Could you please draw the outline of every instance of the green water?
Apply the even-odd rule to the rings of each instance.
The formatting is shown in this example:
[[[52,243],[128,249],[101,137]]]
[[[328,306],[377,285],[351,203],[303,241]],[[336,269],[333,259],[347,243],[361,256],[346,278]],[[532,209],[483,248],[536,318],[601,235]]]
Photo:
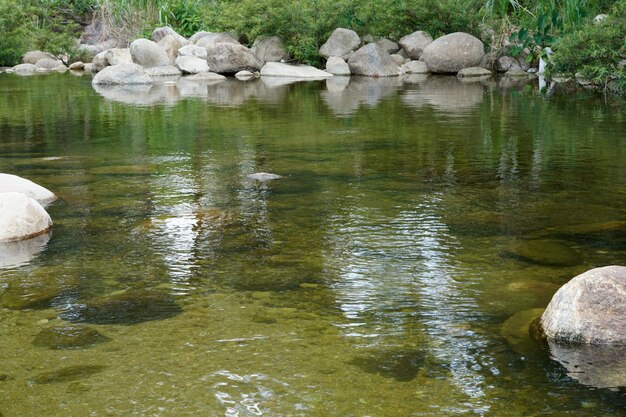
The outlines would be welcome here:
[[[592,267],[626,263],[626,117],[621,102],[590,94],[544,95],[533,82],[492,81],[462,84],[453,78],[329,81],[284,85],[260,80],[247,83],[231,80],[217,85],[159,84],[151,88],[93,91],[89,77],[66,74],[23,78],[0,74],[0,171],[26,177],[54,191],[61,198],[47,208],[55,224],[50,237],[21,251],[21,257],[0,257],[0,401],[2,416],[371,416],[626,416],[625,391],[584,384],[551,357],[550,350],[528,338],[526,328],[563,282]],[[94,342],[78,348],[51,349],[41,344],[41,333],[70,321],[97,331]],[[257,171],[280,174],[282,179],[262,182],[246,178]],[[625,368],[612,370],[623,377]]]

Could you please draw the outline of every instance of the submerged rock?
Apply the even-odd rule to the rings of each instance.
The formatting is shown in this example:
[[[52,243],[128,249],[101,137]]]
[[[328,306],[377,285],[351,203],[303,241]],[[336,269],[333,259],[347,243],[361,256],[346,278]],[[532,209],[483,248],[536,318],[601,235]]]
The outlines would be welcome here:
[[[393,350],[389,351],[375,352],[367,356],[359,357],[352,359],[349,363],[358,367],[364,371],[371,374],[378,374],[387,378],[392,378],[400,382],[407,382],[413,380],[423,368],[427,367],[427,353],[421,350],[411,349],[406,349],[402,350]]]
[[[83,304],[75,305],[60,314],[60,318],[73,323],[112,324],[131,324],[168,318],[180,314],[182,310],[172,297],[162,292],[142,289],[132,289],[120,294],[109,295],[91,300]]]
[[[626,267],[620,266],[607,266],[590,270],[575,277],[562,287],[553,297],[541,318],[541,325],[548,339],[560,342],[605,345],[626,345]]]
[[[56,195],[47,189],[27,179],[11,174],[0,173],[0,193],[7,192],[18,192],[26,195],[44,206],[52,202],[57,199]]]
[[[247,175],[247,178],[252,180],[263,181],[268,181],[283,178],[282,176],[276,174],[260,172],[261,173],[256,173]]]
[[[2,192],[0,195],[0,242],[8,242],[28,239],[48,232],[51,228],[53,223],[50,217],[46,211],[38,202],[22,193],[14,192]]]
[[[5,291],[0,298],[0,303],[3,307],[11,309],[44,308],[49,307],[52,300],[62,294],[75,288],[76,282],[75,276],[68,276],[63,268],[59,269],[56,267],[41,267],[32,272],[10,281]]]
[[[533,321],[540,317],[544,310],[543,308],[533,308],[516,313],[504,322],[501,327],[500,335],[504,337],[514,351],[522,354],[526,354],[533,349],[537,349],[537,344],[530,333],[530,327]]]
[[[547,266],[574,266],[582,263],[582,257],[577,251],[558,241],[537,239],[530,240],[521,240],[508,247],[504,254],[528,263]]]
[[[52,371],[47,371],[39,374],[30,380],[38,384],[61,383],[73,381],[89,377],[103,371],[107,367],[102,365],[76,365],[62,368]]]
[[[39,332],[33,341],[33,345],[53,349],[62,349],[83,348],[106,342],[111,338],[104,336],[94,329],[88,327],[69,324],[46,328]]]

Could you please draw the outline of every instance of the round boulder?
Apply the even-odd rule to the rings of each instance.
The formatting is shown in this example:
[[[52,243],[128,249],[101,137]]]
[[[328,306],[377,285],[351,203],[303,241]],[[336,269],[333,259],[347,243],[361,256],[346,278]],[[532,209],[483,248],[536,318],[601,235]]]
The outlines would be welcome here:
[[[272,36],[270,37],[260,37],[255,40],[251,48],[251,49],[255,55],[265,62],[278,62],[289,59],[289,55],[285,48],[282,38],[278,36]]]
[[[210,69],[216,73],[234,74],[242,70],[259,71],[263,66],[263,62],[248,48],[242,45],[228,42],[221,42],[207,48],[207,61]],[[201,41],[207,38],[205,36]]]
[[[333,56],[327,59],[326,66],[326,72],[335,75],[350,75],[351,73],[349,65],[345,61],[345,60],[339,57]]]
[[[408,57],[415,60],[419,59],[422,54],[424,50],[429,44],[433,42],[433,38],[427,32],[421,31],[416,31],[409,35],[402,37],[399,42],[400,45]]]
[[[323,44],[319,51],[321,56],[327,58],[331,56],[337,56],[346,59],[358,48],[361,43],[361,40],[357,33],[351,30],[342,28],[336,28],[324,45]]]
[[[364,46],[355,52],[348,61],[350,68],[352,74],[376,77],[400,76],[400,67],[392,57],[377,44],[372,43]]]
[[[40,50],[36,50],[34,51],[30,51],[25,53],[22,59],[22,63],[27,64],[35,64],[40,60],[44,58],[53,59],[57,59],[51,54],[46,52],[38,51]]]
[[[120,64],[106,67],[101,71],[96,74],[92,81],[92,84],[99,85],[117,85],[140,84],[151,84],[153,81],[141,66],[133,63],[122,63]]]
[[[483,43],[475,37],[469,34],[461,32],[454,33],[442,36],[426,46],[420,58],[421,61],[425,62],[431,72],[436,73],[456,73],[464,68],[479,66],[485,54]]]
[[[46,211],[38,202],[24,194],[16,192],[4,192],[0,194],[0,242],[8,242],[27,239],[46,233],[52,226],[52,220]]]
[[[137,39],[130,44],[130,51],[133,61],[134,62],[146,68],[171,65],[170,59],[166,51],[156,43],[147,39]]]
[[[0,173],[0,193],[13,192],[18,192],[26,195],[44,206],[57,199],[56,195],[47,189],[27,179],[15,175]]]
[[[620,266],[607,266],[590,270],[573,278],[556,292],[541,318],[541,324],[547,339],[559,342],[606,345],[626,345],[626,267]]]

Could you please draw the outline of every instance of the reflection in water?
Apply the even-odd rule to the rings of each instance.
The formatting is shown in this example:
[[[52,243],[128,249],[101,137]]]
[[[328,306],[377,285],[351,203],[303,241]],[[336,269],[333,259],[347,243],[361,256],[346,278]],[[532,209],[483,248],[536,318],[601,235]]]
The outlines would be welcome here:
[[[385,77],[377,78],[353,76],[351,77],[333,77],[326,80],[327,91],[322,91],[321,95],[324,101],[334,114],[338,115],[347,116],[353,114],[361,107],[375,107],[383,100],[389,97],[396,95],[402,85],[402,80],[398,77]]]
[[[50,234],[46,233],[27,240],[12,242],[0,242],[0,269],[20,267],[29,263],[44,249],[50,238]]]
[[[400,95],[402,100],[407,106],[420,109],[425,106],[430,106],[439,111],[452,114],[465,112],[475,108],[482,102],[484,93],[484,87],[479,83],[464,83],[459,81],[457,77],[439,77],[431,76],[424,82],[415,87],[409,86]]]

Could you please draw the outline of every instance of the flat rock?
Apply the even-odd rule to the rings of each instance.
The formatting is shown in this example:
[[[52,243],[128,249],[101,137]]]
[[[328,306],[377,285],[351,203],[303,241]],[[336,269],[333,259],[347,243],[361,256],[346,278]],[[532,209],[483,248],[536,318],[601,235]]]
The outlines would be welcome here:
[[[42,205],[46,205],[56,200],[57,199],[56,195],[47,189],[27,179],[11,174],[0,173],[0,193],[9,192],[18,192],[24,194],[40,203]]]
[[[480,77],[492,76],[492,72],[484,68],[478,67],[471,67],[467,68],[463,68],[457,73],[457,77],[463,78]]]
[[[520,69],[511,69],[505,73],[506,76],[511,77],[517,78],[528,77],[528,73],[527,72]]]
[[[264,65],[260,72],[261,76],[293,77],[304,78],[309,78],[332,77],[333,75],[329,73],[307,65],[298,65],[275,62],[269,62]]]
[[[24,194],[16,192],[4,192],[0,194],[0,242],[8,242],[28,239],[46,233],[52,226],[52,220],[46,211],[38,202]]]
[[[61,65],[64,65],[62,61],[55,58],[49,58],[45,57],[47,58],[42,58],[35,63],[35,67],[38,69],[46,69],[51,70]]]
[[[251,79],[255,76],[253,72],[245,70],[241,70],[243,71],[240,71],[235,74],[235,78],[242,81],[246,81]]]
[[[211,72],[201,73],[183,77],[182,80],[188,81],[201,82],[211,83],[225,81],[227,78],[223,75]]]
[[[42,330],[37,334],[32,343],[36,346],[52,349],[69,349],[84,348],[109,341],[111,338],[104,336],[94,329],[81,325],[65,324],[46,328]]]
[[[521,240],[511,245],[506,249],[505,254],[512,257],[528,263],[546,266],[557,266],[561,267],[578,265],[583,262],[581,255],[574,249],[559,241],[539,239],[530,239],[526,240]]]
[[[96,74],[92,81],[92,84],[99,85],[116,85],[139,84],[153,84],[152,80],[143,67],[137,64],[131,63],[123,63],[107,67]]]
[[[548,340],[567,343],[601,345],[615,345],[626,346],[626,267],[620,266],[607,266],[590,270],[573,278],[556,292],[541,318],[541,325]]]
[[[400,76],[400,67],[390,55],[376,44],[372,43],[364,46],[359,49],[349,58],[348,62],[352,74],[369,76],[374,77]]]
[[[435,40],[426,46],[420,58],[421,61],[425,62],[431,72],[436,73],[456,73],[464,68],[479,66],[485,54],[483,43],[475,37],[469,34],[461,32],[457,32],[451,34],[445,35]]]
[[[79,70],[84,70],[85,65],[83,62],[79,61],[71,64],[70,63],[69,69],[72,70],[76,70],[81,71]]]
[[[183,73],[192,74],[202,73],[209,72],[209,67],[206,60],[202,58],[194,56],[180,56],[176,58],[176,65]]]
[[[319,51],[321,56],[327,58],[333,56],[337,56],[347,60],[353,51],[354,51],[361,45],[361,40],[357,33],[351,30],[343,28],[336,28],[326,42],[322,46]]]
[[[420,58],[424,50],[429,44],[433,42],[433,39],[430,34],[424,31],[417,31],[403,37],[398,41],[403,50],[410,59],[415,60]]]

